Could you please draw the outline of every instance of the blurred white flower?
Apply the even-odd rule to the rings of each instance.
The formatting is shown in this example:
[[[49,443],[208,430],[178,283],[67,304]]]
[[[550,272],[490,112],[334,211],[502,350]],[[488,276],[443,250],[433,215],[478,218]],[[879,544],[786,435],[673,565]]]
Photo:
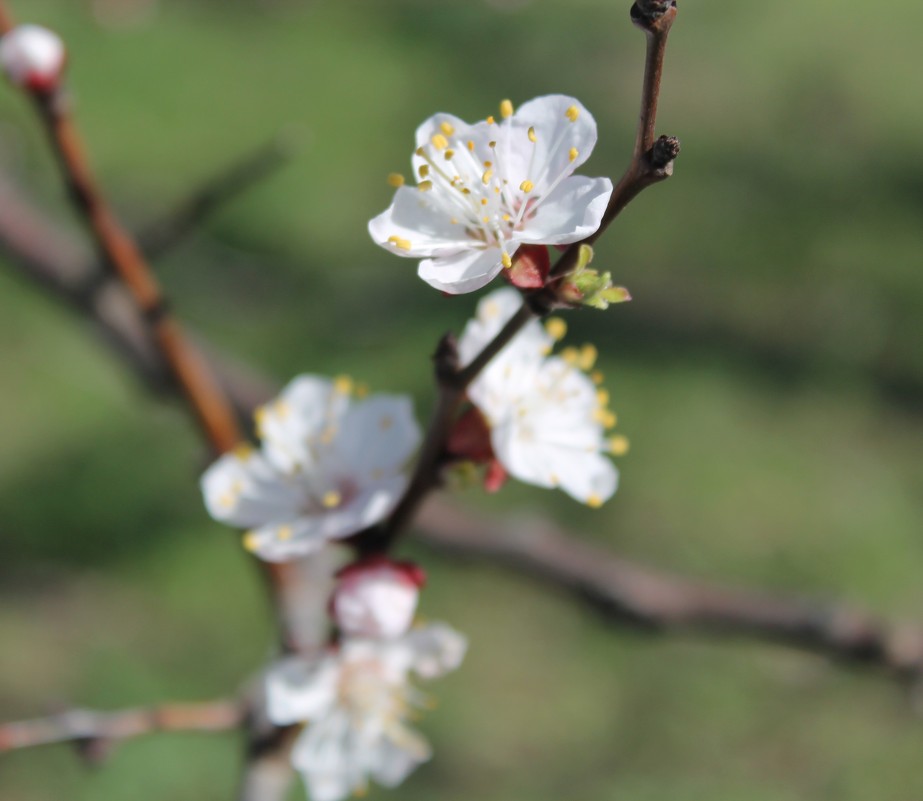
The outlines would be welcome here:
[[[528,324],[490,363],[472,383],[467,394],[488,425],[493,454],[507,473],[525,482],[548,488],[559,487],[577,500],[597,508],[616,491],[619,472],[605,453],[624,454],[627,442],[622,436],[606,437],[606,429],[615,424],[615,416],[608,408],[608,393],[597,386],[600,374],[587,375],[596,360],[596,348],[565,349],[560,356],[548,356],[553,342],[563,336],[564,321],[554,319],[543,327],[537,320]],[[476,317],[468,323],[459,342],[459,352],[463,365],[469,363],[513,315],[522,303],[518,291],[506,288],[491,293],[479,302]]]
[[[406,634],[412,624],[419,597],[419,591],[425,580],[422,570],[412,563],[391,561],[384,556],[349,565],[337,574],[338,581],[331,600],[331,613],[341,633],[346,636],[377,638],[393,638]]]
[[[417,274],[432,286],[450,294],[469,292],[484,286],[511,262],[518,247],[523,244],[557,245],[577,242],[597,230],[613,189],[609,179],[571,175],[590,155],[597,139],[596,123],[588,111],[573,97],[550,95],[528,101],[514,113],[510,101],[501,102],[501,122],[489,119],[471,125],[449,114],[435,114],[416,130],[416,150],[412,160],[417,187],[403,186],[403,177],[394,175],[391,182],[399,187],[390,208],[369,223],[369,231],[375,242],[399,256],[422,258]]]
[[[267,674],[268,715],[277,726],[308,722],[292,748],[292,764],[303,776],[312,801],[337,801],[365,791],[369,778],[391,788],[401,783],[419,764],[429,759],[432,753],[428,742],[406,722],[429,703],[426,697],[408,683],[411,672],[424,679],[434,678],[459,667],[467,646],[466,638],[445,624],[436,623],[412,630],[404,636],[385,640],[344,638],[339,647],[313,660],[294,657],[281,662]]]
[[[382,520],[391,511],[407,484],[402,468],[420,442],[420,430],[413,416],[411,399],[403,396],[376,395],[360,401],[352,399],[352,382],[344,377],[333,380],[307,375],[294,379],[276,400],[256,412],[257,428],[263,447],[258,451],[245,446],[220,458],[203,475],[201,484],[207,509],[214,519],[249,530],[244,545],[268,561],[282,561],[317,551],[325,542],[350,536]]]
[[[0,65],[7,76],[14,84],[36,91],[49,91],[55,87],[64,66],[66,53],[63,42],[57,34],[41,26],[28,24],[15,27],[0,38]]]

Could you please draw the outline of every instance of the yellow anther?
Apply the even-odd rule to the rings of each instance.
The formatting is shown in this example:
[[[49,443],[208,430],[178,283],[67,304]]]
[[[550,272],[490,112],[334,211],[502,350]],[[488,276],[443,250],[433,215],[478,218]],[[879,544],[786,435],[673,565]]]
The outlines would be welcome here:
[[[562,318],[556,317],[550,317],[545,322],[545,329],[549,335],[556,341],[560,340],[566,335],[567,329],[567,324]]]
[[[501,260],[504,267],[508,269],[512,267],[512,260],[509,254],[504,251],[501,256]]]
[[[387,416],[383,416],[379,421],[378,426],[381,431],[386,431],[393,427],[394,422],[392,417]]]
[[[630,448],[630,444],[628,438],[622,435],[615,435],[608,440],[609,452],[616,456],[623,456],[627,454]]]
[[[362,382],[356,384],[354,388],[354,392],[355,396],[359,399],[363,399],[367,397],[369,393],[369,388],[367,384]]]
[[[596,394],[597,401],[600,406],[604,407],[608,405],[610,401],[610,396],[608,391],[604,389],[599,389]]]
[[[591,344],[586,344],[581,349],[578,365],[581,370],[588,371],[592,369],[598,356],[598,352],[595,346]]]
[[[598,495],[594,493],[589,495],[586,500],[586,504],[591,508],[595,509],[601,507],[603,503],[603,499]]]
[[[332,426],[329,426],[322,430],[319,436],[319,440],[322,444],[326,445],[331,443],[336,435],[336,428]]]
[[[492,116],[488,116],[486,119],[487,125],[491,125],[495,124],[495,118]]]
[[[425,152],[423,147],[421,146],[416,149],[415,154],[420,157],[425,157]]]
[[[578,362],[580,355],[578,351],[575,347],[567,347],[560,352],[560,356],[565,363],[573,366]]]
[[[615,426],[617,422],[617,418],[615,414],[609,410],[596,408],[593,414],[593,420],[601,424],[606,428],[611,428]]]
[[[462,188],[461,191],[463,194],[468,195],[471,193],[470,189],[466,188]]]
[[[354,381],[349,375],[339,375],[334,378],[334,390],[338,393],[346,395],[351,394],[354,387]]]
[[[448,147],[448,141],[444,135],[438,133],[431,136],[431,142],[435,148],[439,150],[443,150]]]
[[[488,185],[494,173],[493,169],[487,169],[482,176],[482,182],[484,185]]]
[[[549,477],[549,479],[553,487],[559,486],[560,482],[559,476],[553,472]]]
[[[571,105],[565,112],[566,117],[571,123],[576,122],[579,116],[579,110],[577,106]]]
[[[508,213],[504,213],[502,217],[503,221],[508,222],[510,222],[512,218],[511,219],[511,215]]]
[[[256,433],[262,438],[263,435],[267,413],[266,408],[261,406],[255,409],[253,415]]]
[[[490,218],[488,216],[484,216],[483,218],[482,216],[482,222],[486,223],[485,224],[490,222]]]
[[[496,194],[500,194],[500,188],[495,186],[493,189],[493,190]]]
[[[500,113],[502,118],[506,119],[512,116],[514,111],[512,102],[508,99],[501,100],[499,107]]]
[[[472,140],[468,140],[466,144],[467,147],[470,152],[473,152],[475,148],[475,144]]]
[[[421,178],[426,178],[429,174],[430,168],[428,164],[424,164],[419,166],[418,173]]]
[[[457,226],[458,222],[457,218],[454,218],[454,217],[450,219],[450,223]]]
[[[245,549],[250,552],[254,552],[259,548],[260,539],[257,533],[251,530],[244,535],[242,542]]]
[[[486,198],[481,198],[480,202],[482,206],[486,206],[488,203],[488,199]]]
[[[590,377],[594,384],[600,385],[604,380],[604,376],[602,372],[598,370],[594,370],[590,375]]]
[[[398,188],[404,185],[405,179],[403,175],[399,173],[389,173],[387,180],[389,185],[395,188]]]
[[[444,156],[446,161],[450,160],[454,157],[455,153],[453,149],[446,149]]]
[[[235,457],[240,460],[245,461],[253,455],[254,451],[253,447],[248,442],[240,442],[234,447],[232,452]]]
[[[293,529],[289,526],[282,526],[278,528],[276,533],[277,537],[280,541],[286,541],[291,540],[294,534]]]
[[[489,300],[485,305],[483,315],[484,319],[490,320],[496,318],[500,312],[500,307],[495,301]]]
[[[431,180],[426,180],[418,183],[418,189],[423,192],[431,190],[433,185]]]
[[[579,155],[579,150],[575,147],[570,147],[568,154],[569,161],[572,162],[576,160]]]
[[[455,130],[454,126],[448,122],[446,120],[440,124],[440,131],[447,136],[451,136],[454,134]]]
[[[489,161],[484,161],[483,164],[485,168],[489,168],[493,166],[493,162],[488,160]]]
[[[400,249],[409,251],[411,248],[411,242],[395,235],[390,237],[386,240],[391,244]]]
[[[229,509],[235,506],[237,499],[237,494],[230,492],[225,492],[218,497],[218,504],[224,509]]]
[[[528,179],[523,181],[520,185],[520,190],[525,193],[531,192],[534,188],[534,183]]]
[[[291,410],[289,404],[285,401],[280,399],[276,401],[273,407],[273,412],[283,419],[289,415]]]
[[[490,149],[495,149],[496,147],[497,142],[494,140],[490,140],[492,141],[489,141],[488,145]]]
[[[537,142],[537,138],[534,127],[530,127],[528,130],[528,136],[529,140],[533,143]]]
[[[342,498],[341,494],[337,490],[332,490],[325,493],[322,499],[323,506],[327,508],[334,508],[340,505]]]

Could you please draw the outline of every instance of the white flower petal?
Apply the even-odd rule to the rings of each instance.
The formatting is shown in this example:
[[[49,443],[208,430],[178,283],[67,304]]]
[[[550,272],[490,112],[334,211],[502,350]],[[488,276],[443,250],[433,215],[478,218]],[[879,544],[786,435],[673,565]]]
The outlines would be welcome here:
[[[574,462],[572,469],[568,468],[567,461],[559,455],[561,470],[561,489],[580,502],[597,506],[610,498],[615,492],[618,486],[618,471],[611,461],[597,452],[591,453],[572,452],[570,457]]]
[[[368,223],[368,231],[375,242],[398,256],[419,258],[452,254],[470,248],[472,242],[462,225],[452,223],[453,216],[436,200],[440,195],[422,191],[414,187],[405,186],[399,188],[390,207]]]
[[[402,742],[397,742],[389,738],[381,738],[368,769],[369,774],[380,784],[386,787],[393,788],[399,785],[421,764],[431,758],[431,750],[424,737],[404,727]]]
[[[355,402],[343,417],[340,432],[334,444],[335,451],[340,461],[340,468],[350,475],[374,481],[392,474],[401,469],[419,445],[422,436],[420,428],[414,417],[412,400],[406,396],[390,395],[375,395],[363,401]]]
[[[296,657],[286,659],[273,666],[266,674],[266,691],[267,715],[272,722],[278,725],[287,725],[308,720],[323,714],[336,703],[339,669],[334,656],[326,656],[318,660],[312,661]]]
[[[523,302],[522,297],[518,291],[510,287],[505,287],[494,291],[482,298],[478,304],[475,318],[469,320],[458,343],[459,357],[463,365],[468,365],[499,332],[521,307]],[[544,351],[553,344],[553,340],[536,319],[526,325],[494,360],[501,360],[513,353],[519,355],[521,350],[533,353],[536,359],[540,358]]]
[[[503,269],[502,260],[502,251],[497,247],[489,247],[484,249],[474,249],[454,255],[433,259],[426,259],[420,262],[418,274],[422,279],[435,288],[451,294],[459,294],[473,291],[487,284]],[[515,242],[507,246],[507,253],[512,256],[516,248]]]
[[[402,639],[410,654],[410,668],[421,677],[427,679],[435,678],[459,667],[467,649],[467,640],[463,635],[444,623],[432,623],[413,630]]]
[[[302,492],[298,486],[280,476],[260,453],[254,453],[244,457],[234,454],[227,454],[215,462],[202,476],[201,487],[208,512],[216,520],[243,528],[259,526],[275,521],[285,521],[296,515],[302,498]]]
[[[561,174],[569,175],[583,164],[591,154],[597,142],[597,128],[595,120],[588,110],[575,98],[563,95],[548,95],[533,99],[521,105],[509,121],[511,144],[511,151],[520,155],[516,163],[528,165],[531,161],[534,165],[532,174],[518,173],[513,176],[520,180],[531,179],[539,190]],[[531,152],[532,148],[527,145],[529,128],[534,128],[536,135],[534,160]],[[571,160],[572,148],[576,150],[576,156]]]
[[[585,238],[598,229],[606,210],[613,188],[609,178],[590,178],[583,176],[571,176],[563,181],[548,197],[541,199],[535,211],[522,231],[514,234],[515,238],[522,243],[549,244],[553,245],[573,243]]]

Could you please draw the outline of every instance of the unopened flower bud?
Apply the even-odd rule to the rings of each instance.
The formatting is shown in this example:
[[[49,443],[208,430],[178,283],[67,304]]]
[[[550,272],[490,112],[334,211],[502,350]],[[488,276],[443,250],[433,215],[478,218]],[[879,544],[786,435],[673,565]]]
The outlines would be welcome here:
[[[65,47],[59,36],[46,28],[36,25],[22,25],[15,28],[0,38],[0,66],[9,79],[15,84],[34,91],[43,92],[50,92],[56,87],[65,63]]]
[[[338,574],[339,582],[331,600],[331,614],[342,633],[348,636],[379,638],[395,638],[409,631],[417,606],[419,591],[425,580],[422,570],[412,563],[395,562],[382,558],[358,563],[347,567]]]

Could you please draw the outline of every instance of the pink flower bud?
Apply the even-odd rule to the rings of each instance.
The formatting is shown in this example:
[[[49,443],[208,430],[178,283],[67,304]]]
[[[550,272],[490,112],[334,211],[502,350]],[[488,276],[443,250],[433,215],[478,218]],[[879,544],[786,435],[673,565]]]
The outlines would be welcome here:
[[[409,631],[416,609],[420,588],[425,580],[422,570],[414,564],[403,562],[393,562],[385,558],[375,558],[351,565],[340,571],[338,585],[331,600],[331,613],[343,635],[376,638],[395,638]]]
[[[46,28],[35,25],[22,25],[15,28],[0,38],[0,66],[10,80],[15,84],[37,92],[50,92],[56,87],[65,62],[65,47],[59,36]]]

